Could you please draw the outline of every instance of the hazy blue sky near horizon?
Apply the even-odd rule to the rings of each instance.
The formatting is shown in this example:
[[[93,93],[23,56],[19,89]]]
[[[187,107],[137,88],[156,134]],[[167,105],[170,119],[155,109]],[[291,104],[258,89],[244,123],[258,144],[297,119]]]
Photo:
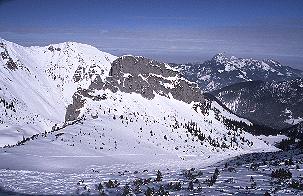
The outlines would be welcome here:
[[[219,52],[225,52],[229,55],[244,57],[267,58],[275,58],[284,63],[303,69],[303,0],[204,0],[128,0],[13,0],[0,0],[0,37],[26,46],[33,45],[45,45],[67,41],[75,41],[90,44],[102,50],[116,55],[127,54],[141,55],[172,62],[202,61]]]

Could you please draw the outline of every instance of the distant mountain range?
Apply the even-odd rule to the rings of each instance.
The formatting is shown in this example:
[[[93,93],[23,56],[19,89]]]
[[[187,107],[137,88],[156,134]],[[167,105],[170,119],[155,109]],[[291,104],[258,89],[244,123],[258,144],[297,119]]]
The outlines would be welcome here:
[[[303,121],[303,78],[288,81],[278,82],[269,82],[257,81],[237,83],[212,92],[211,93],[230,109],[237,114],[252,120],[277,129],[284,129]]]
[[[266,60],[255,60],[251,58],[248,59],[244,58],[238,58],[233,56],[229,57],[223,53],[219,53],[210,60],[208,60],[203,63],[174,64],[171,65],[176,68],[189,80],[197,83],[201,89],[205,92],[209,92],[215,90],[234,84],[242,82],[251,81],[284,81],[298,78],[303,77],[303,71],[286,66],[282,65],[278,62],[274,60],[270,59]]]
[[[303,120],[303,103],[302,99],[303,95],[303,85],[302,83],[303,71],[283,65],[276,61],[271,59],[263,60],[257,60],[250,58],[238,58],[233,56],[229,57],[223,53],[219,53],[211,59],[201,63],[175,64],[171,65],[181,72],[185,78],[198,84],[201,90],[205,93],[209,92],[217,98],[229,109],[236,114],[260,124],[276,129],[287,129]]]

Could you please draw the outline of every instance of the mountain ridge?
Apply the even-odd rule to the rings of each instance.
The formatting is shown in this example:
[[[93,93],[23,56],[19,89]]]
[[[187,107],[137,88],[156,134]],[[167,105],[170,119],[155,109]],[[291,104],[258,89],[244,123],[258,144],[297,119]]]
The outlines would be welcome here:
[[[257,60],[250,58],[238,58],[234,56],[228,57],[223,53],[219,53],[213,57],[209,60],[202,63],[189,64],[172,64],[172,66],[179,70],[188,80],[196,82],[199,86],[204,92],[208,92],[219,89],[226,86],[241,82],[258,80],[265,81],[280,81],[289,80],[297,78],[303,77],[303,71],[286,66],[283,65],[273,59]]]

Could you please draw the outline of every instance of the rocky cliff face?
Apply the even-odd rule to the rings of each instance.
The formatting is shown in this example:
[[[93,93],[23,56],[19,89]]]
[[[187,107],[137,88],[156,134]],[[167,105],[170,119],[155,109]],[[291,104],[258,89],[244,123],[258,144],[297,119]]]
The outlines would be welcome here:
[[[80,94],[85,97],[90,97],[90,95],[84,92],[98,90],[104,90],[108,89],[115,93],[115,92],[119,91],[127,93],[136,93],[147,99],[153,99],[156,94],[170,98],[171,97],[177,100],[188,103],[195,102],[204,102],[204,98],[196,84],[190,82],[180,76],[179,72],[169,67],[167,64],[158,62],[144,57],[126,56],[118,57],[111,65],[109,76],[103,80],[99,75],[94,79],[87,90],[88,91],[83,91],[83,89],[78,90],[74,95],[73,103],[69,105],[66,114],[66,120],[75,120],[78,116],[80,114],[78,110],[83,104],[83,100],[78,95]]]
[[[0,55],[3,61],[5,62],[4,65],[5,66],[9,69],[13,71],[17,69],[18,69],[18,65],[17,62],[14,61],[10,56],[6,47],[5,43],[1,42],[0,45]]]

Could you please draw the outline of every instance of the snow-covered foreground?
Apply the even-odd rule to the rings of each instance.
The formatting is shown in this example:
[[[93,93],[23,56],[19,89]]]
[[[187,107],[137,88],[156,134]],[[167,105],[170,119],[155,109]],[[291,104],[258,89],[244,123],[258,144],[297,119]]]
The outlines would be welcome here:
[[[263,145],[263,149],[253,148],[241,149],[240,147],[237,152],[234,149],[214,150],[197,145],[192,149],[188,147],[192,151],[186,152],[174,149],[175,145],[180,145],[181,141],[169,142],[165,143],[163,136],[160,137],[162,126],[153,123],[141,125],[139,118],[137,123],[131,124],[120,118],[113,119],[107,115],[99,115],[98,119],[80,121],[74,124],[50,133],[44,133],[37,136],[21,145],[0,149],[0,176],[2,189],[9,191],[28,194],[79,194],[83,193],[98,194],[99,192],[96,187],[101,183],[107,182],[110,180],[117,180],[120,184],[116,189],[104,189],[105,193],[111,195],[115,194],[121,195],[123,191],[123,187],[137,179],[154,179],[158,169],[163,172],[163,182],[159,183],[152,182],[142,186],[142,192],[146,191],[147,187],[159,189],[160,184],[174,183],[178,182],[182,183],[182,190],[171,191],[171,194],[184,195],[188,194],[187,188],[189,180],[185,177],[181,175],[184,169],[193,168],[199,168],[204,174],[200,180],[209,178],[214,169],[213,165],[231,157],[246,153],[276,150],[271,146]],[[201,185],[205,191],[215,191],[217,188],[210,187],[206,189],[207,185]],[[150,136],[150,126],[154,126],[154,137]],[[196,148],[205,151],[204,153],[195,151]],[[133,132],[140,132],[140,134],[128,134]],[[167,123],[169,128],[169,120],[162,123]],[[141,126],[143,126],[141,134]]]
[[[60,156],[50,155],[42,157],[37,151],[32,154],[21,155],[14,155],[15,160],[22,159],[27,167],[22,168],[22,166],[15,162],[11,162],[8,168],[0,170],[0,182],[3,194],[14,192],[19,194],[74,195],[82,194],[93,195],[98,195],[102,193],[105,195],[123,195],[126,190],[137,195],[147,195],[147,189],[161,195],[168,193],[172,195],[263,195],[267,192],[276,195],[300,195],[302,190],[292,187],[294,182],[298,182],[302,181],[302,177],[303,158],[302,153],[295,151],[289,152],[263,153],[250,154],[239,156],[226,161],[220,161],[223,157],[215,156],[205,159],[198,157],[182,160],[179,158],[162,154],[155,155],[124,154],[112,156],[95,156],[91,155],[83,156]],[[271,178],[271,172],[281,168],[287,168],[292,174],[292,179],[285,179]],[[70,167],[72,162],[73,168],[68,167],[55,171],[53,169],[54,163],[60,164],[67,163]],[[7,153],[1,152],[1,160],[8,161],[11,151],[6,149]],[[36,165],[32,165],[37,161],[44,164],[44,168],[36,169]],[[217,168],[218,174],[213,184],[211,181]],[[293,163],[286,162],[291,159]],[[158,169],[161,174],[159,178]],[[19,148],[26,148],[26,145]],[[114,182],[109,185],[109,181]],[[29,159],[33,162],[28,163]]]
[[[162,135],[163,127],[161,123],[165,123],[170,127],[168,119],[160,123],[148,123],[142,124],[139,117],[136,123],[132,123],[125,120],[128,116],[114,119],[112,116],[100,115],[97,119],[84,120],[52,132],[39,134],[23,144],[18,146],[3,148],[0,149],[0,171],[1,181],[0,183],[4,190],[29,194],[76,194],[88,191],[89,188],[91,194],[97,194],[96,185],[101,182],[105,182],[111,179],[117,179],[121,184],[119,190],[127,183],[131,183],[134,179],[141,178],[154,178],[157,170],[162,171],[165,176],[164,182],[186,181],[179,173],[186,168],[207,168],[212,165],[225,159],[242,154],[262,151],[270,151],[277,150],[273,147],[262,143],[263,149],[255,147],[251,148],[225,149],[217,149],[211,150],[206,142],[206,147],[190,140],[195,136],[188,136],[189,146],[183,148],[181,145],[179,148],[184,150],[175,149],[175,145],[182,144],[181,139],[188,137],[183,137],[179,140],[175,137],[175,141],[167,142]],[[106,190],[111,196],[116,190]],[[152,137],[149,130],[154,130]],[[172,136],[166,132],[168,139]],[[77,182],[84,180],[84,184],[80,183]],[[118,191],[117,194],[122,193]]]
[[[0,148],[0,168],[7,168],[17,170],[30,170],[45,171],[68,172],[82,172],[91,167],[91,165],[110,166],[114,164],[132,164],[136,167],[144,166],[150,169],[157,168],[159,169],[169,167],[178,169],[196,166],[206,166],[228,158],[242,154],[263,151],[273,151],[277,150],[275,147],[262,143],[262,150],[254,146],[253,148],[237,147],[237,150],[227,148],[225,149],[216,148],[210,149],[209,144],[205,142],[205,146],[200,143],[191,141],[196,136],[188,136],[189,141],[182,145],[183,137],[177,138],[170,142],[166,141],[160,131],[162,127],[156,124],[141,126],[141,123],[127,126],[125,121],[121,119],[112,119],[106,116],[96,119],[81,121],[62,129],[55,131],[38,135],[23,144],[12,147]],[[152,137],[149,130],[154,130]],[[167,133],[167,137],[174,136]],[[170,126],[167,120],[167,126]]]

